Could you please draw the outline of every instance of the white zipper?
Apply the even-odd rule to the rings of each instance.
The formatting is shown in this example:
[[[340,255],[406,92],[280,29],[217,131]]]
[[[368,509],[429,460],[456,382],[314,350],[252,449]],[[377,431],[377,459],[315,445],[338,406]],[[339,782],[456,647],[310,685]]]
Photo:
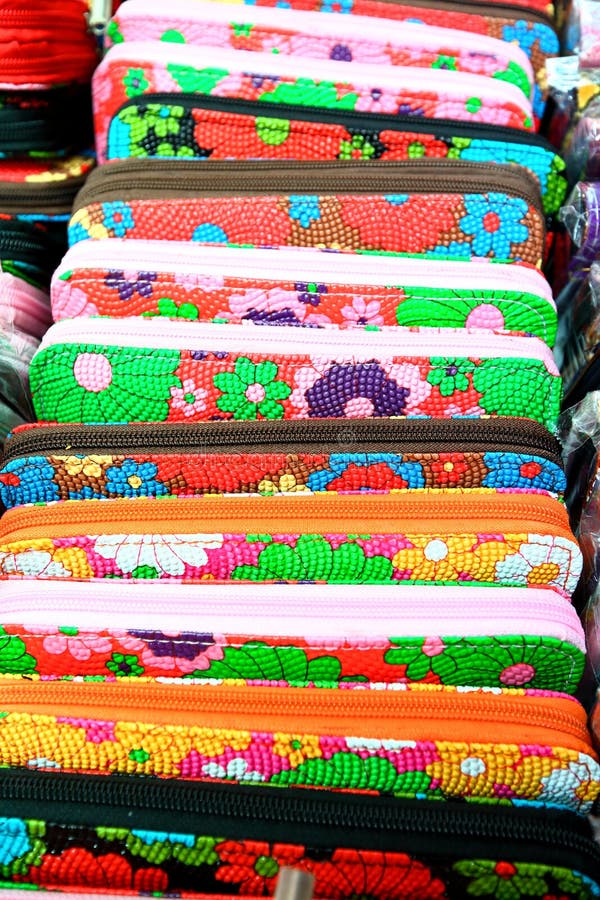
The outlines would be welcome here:
[[[385,88],[396,93],[412,90],[418,92],[440,90],[440,70],[353,63],[351,69],[345,62],[278,55],[222,48],[173,44],[157,41],[131,41],[112,46],[95,73],[95,79],[104,79],[104,68],[125,60],[131,66],[143,66],[148,63],[193,67],[199,70],[217,69],[235,73],[251,73],[260,77],[289,76],[295,79],[309,78],[319,82],[325,81],[367,90]],[[494,107],[508,101],[521,110],[526,118],[532,118],[532,105],[519,88],[509,82],[463,72],[445,71],[443,75],[444,99],[464,102],[467,97],[474,96]]]
[[[151,271],[186,273],[261,279],[274,278],[300,282],[320,280],[324,282],[366,286],[420,286],[451,291],[456,289],[530,292],[545,299],[556,309],[549,283],[538,269],[527,265],[500,263],[474,258],[471,262],[436,260],[435,266],[426,258],[392,257],[329,252],[314,248],[239,248],[231,246],[208,246],[200,248],[184,241],[156,241],[114,238],[108,245],[106,241],[83,241],[76,244],[68,251],[53,277],[53,286],[65,273],[87,268],[101,267],[145,270],[146,265]]]
[[[334,24],[320,13],[278,7],[276,20],[271,8],[252,6],[235,6],[197,0],[193,3],[182,0],[171,0],[166,7],[164,0],[129,0],[118,9],[115,19],[117,23],[131,25],[142,24],[150,18],[164,22],[164,31],[168,27],[177,28],[176,20],[193,23],[252,24],[284,32],[292,32],[323,37],[375,42],[398,47],[419,47],[434,51],[450,48],[451,52],[463,50],[473,55],[491,57],[515,63],[524,70],[532,85],[535,76],[529,57],[517,44],[486,36],[458,30],[405,21],[397,33],[391,29],[388,21],[360,15],[338,16]]]
[[[559,376],[551,351],[540,338],[514,336],[509,333],[492,333],[478,329],[422,328],[418,330],[398,326],[382,329],[378,332],[310,329],[310,334],[294,326],[262,327],[249,323],[239,325],[235,324],[207,323],[139,317],[112,319],[108,317],[62,319],[50,327],[40,344],[40,352],[58,344],[81,343],[139,348],[184,350],[201,349],[216,351],[318,356],[333,358],[341,351],[357,361],[405,356],[418,357],[469,357],[476,353],[477,357],[533,359],[542,361],[551,375]]]
[[[82,582],[45,581],[43,611],[31,579],[10,579],[0,582],[0,622],[26,625],[65,624],[85,630],[124,628],[181,632],[194,630],[248,635],[291,636],[337,639],[356,637],[415,637],[431,635],[459,636],[533,634],[567,641],[583,651],[585,647],[583,630],[576,612],[569,601],[549,589],[439,586],[357,585],[194,584],[175,582],[114,583],[101,580]]]

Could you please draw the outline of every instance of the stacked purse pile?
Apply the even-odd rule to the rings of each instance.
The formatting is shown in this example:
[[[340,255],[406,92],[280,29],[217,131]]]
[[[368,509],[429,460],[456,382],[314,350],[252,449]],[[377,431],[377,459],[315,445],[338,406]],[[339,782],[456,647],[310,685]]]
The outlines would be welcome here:
[[[584,898],[600,896],[600,852],[587,821],[600,796],[600,768],[576,694],[586,661],[583,633],[571,600],[582,566],[563,502],[565,482],[555,430],[562,385],[552,355],[557,310],[540,267],[552,244],[547,225],[565,197],[564,165],[536,128],[544,111],[545,59],[559,48],[545,4],[355,1],[304,9],[232,6],[200,0],[128,0],[108,24],[109,49],[93,78],[98,166],[77,196],[69,228],[70,249],[52,277],[52,324],[30,366],[37,424],[17,428],[7,440],[1,473],[0,570],[2,585],[0,763],[0,882],[11,894],[20,888],[196,897],[273,895],[280,871],[290,866],[311,873],[317,898]]]
[[[66,225],[74,197],[92,166],[92,155],[84,152],[93,143],[90,109],[90,79],[97,60],[96,42],[88,31],[86,17],[89,12],[88,0],[63,0],[59,10],[53,0],[2,0],[0,7],[0,321],[2,332],[0,343],[0,435],[3,440],[12,428],[34,418],[28,388],[28,367],[39,342],[52,321],[48,292],[51,275],[66,249]]]

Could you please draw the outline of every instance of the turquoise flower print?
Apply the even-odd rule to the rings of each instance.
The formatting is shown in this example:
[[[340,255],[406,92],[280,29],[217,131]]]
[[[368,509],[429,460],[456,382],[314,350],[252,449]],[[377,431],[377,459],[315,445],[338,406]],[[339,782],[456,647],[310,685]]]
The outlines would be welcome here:
[[[321,212],[319,206],[319,198],[315,195],[290,195],[289,215],[291,219],[296,219],[303,228],[309,228],[313,221],[318,221],[321,217]]]
[[[394,194],[392,195],[385,195],[385,199],[390,205],[395,206],[401,206],[408,201],[410,195],[402,194]]]
[[[339,13],[343,13],[347,14],[351,13],[353,6],[353,0],[322,0],[321,7],[321,12]]]
[[[453,241],[448,245],[441,244],[431,250],[426,251],[425,255],[429,257],[441,256],[448,257],[468,259],[474,254],[470,243]]]
[[[192,235],[192,240],[196,242],[211,243],[227,243],[228,237],[226,233],[221,227],[209,222],[200,224],[196,227]]]
[[[133,459],[124,459],[122,464],[109,467],[106,472],[106,484],[107,492],[127,497],[148,496],[159,496],[168,493],[167,488],[164,483],[156,480],[157,466],[151,462],[138,463]]]
[[[131,834],[139,839],[148,845],[168,842],[172,844],[180,844],[189,848],[193,848],[196,840],[195,836],[190,834],[185,834],[161,832],[155,832],[143,830],[132,830]]]
[[[112,201],[101,204],[104,216],[104,225],[108,230],[113,231],[115,236],[120,238],[124,238],[128,232],[132,230],[135,224],[131,207],[123,201]]]
[[[35,456],[24,459],[15,459],[8,462],[0,476],[0,499],[7,508],[28,503],[56,501],[59,497],[58,485],[54,482],[54,470],[45,457],[41,456]]]
[[[533,45],[537,39],[541,52],[549,54],[557,54],[559,51],[559,43],[556,35],[551,27],[542,23],[534,23],[521,19],[516,21],[513,25],[507,25],[503,27],[503,40],[516,43],[529,55]]]
[[[8,866],[15,860],[23,856],[33,848],[24,821],[17,818],[10,818],[0,817],[0,865]]]
[[[510,198],[506,194],[492,192],[486,195],[475,194],[465,197],[465,206],[467,213],[459,222],[464,234],[473,236],[472,249],[475,255],[482,257],[492,254],[496,258],[507,259],[511,257],[511,244],[519,244],[528,238],[529,228],[520,221],[528,212],[528,203],[520,197]]]

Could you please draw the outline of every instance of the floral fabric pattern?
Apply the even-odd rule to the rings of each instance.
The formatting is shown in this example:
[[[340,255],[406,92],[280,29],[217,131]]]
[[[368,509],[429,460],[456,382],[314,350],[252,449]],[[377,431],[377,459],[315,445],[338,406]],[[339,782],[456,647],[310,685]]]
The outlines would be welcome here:
[[[131,890],[160,896],[165,893],[241,894],[253,896],[270,896],[281,865],[299,867],[314,874],[316,894],[340,900],[348,896],[371,897],[377,900],[419,900],[476,895],[502,900],[507,896],[535,898],[559,896],[567,900],[580,900],[600,896],[599,884],[573,870],[550,864],[517,862],[495,856],[487,859],[447,859],[430,851],[417,858],[399,850],[386,852],[335,847],[325,852],[322,848],[191,833],[161,832],[118,827],[80,826],[13,817],[0,819],[0,875],[6,887],[36,886],[41,889],[102,890]],[[511,884],[516,893],[506,894],[506,886]]]
[[[253,115],[207,109],[194,105],[193,99],[171,104],[157,104],[138,97],[114,115],[108,133],[107,159],[170,157],[182,156],[204,159],[262,159],[340,160],[375,159],[407,161],[423,158],[434,158],[518,165],[527,169],[539,182],[546,212],[551,215],[559,209],[566,192],[565,162],[554,151],[544,146],[501,140],[454,137],[449,129],[438,124],[435,135],[392,124],[387,128],[345,126],[326,122],[295,120],[269,109],[269,115]],[[177,115],[177,132],[166,144],[162,134],[164,118]]]
[[[560,377],[543,359],[499,357],[458,358],[401,356],[356,362],[356,356],[333,358],[295,354],[272,357],[260,353],[238,354],[222,351],[149,349],[74,343],[51,345],[35,354],[29,373],[35,411],[40,421],[97,423],[275,419],[356,418],[407,416],[435,417],[501,415],[532,418],[551,429],[556,425],[561,395]]]
[[[293,786],[309,786],[374,792],[402,797],[441,800],[467,798],[488,803],[534,801],[544,805],[560,806],[587,815],[600,795],[600,767],[590,748],[578,750],[568,745],[572,738],[555,736],[552,744],[464,740],[415,739],[410,727],[399,719],[394,740],[340,734],[334,726],[322,734],[175,724],[158,724],[149,712],[143,721],[99,719],[9,711],[0,718],[0,755],[3,765],[102,774],[159,775],[163,777]],[[405,685],[405,691],[452,691],[435,685]],[[203,689],[212,690],[213,681]]]
[[[532,131],[534,127],[524,96],[522,101],[472,96],[455,88],[445,94],[441,87],[434,90],[419,89],[413,86],[395,89],[381,88],[376,84],[352,84],[352,69],[348,66],[348,80],[341,83],[275,75],[259,70],[267,65],[264,57],[257,57],[257,70],[251,72],[183,65],[177,62],[177,48],[173,47],[172,63],[144,61],[135,56],[113,60],[110,53],[96,75],[94,82],[94,118],[99,162],[106,161],[107,136],[111,120],[128,100],[148,94],[201,94],[261,101],[267,104],[285,103],[352,111],[408,115],[431,119],[440,118],[471,122],[481,122]],[[164,117],[170,124],[158,127],[165,132],[160,143],[173,144],[172,137],[178,133],[178,125],[167,112]],[[134,110],[129,120],[138,139],[143,139],[144,124],[139,124]],[[382,72],[390,72],[384,65]],[[129,124],[123,123],[127,133]]]
[[[317,279],[298,282],[282,279],[203,276],[180,272],[118,272],[84,267],[70,269],[54,279],[52,287],[52,311],[55,320],[85,315],[136,316],[158,316],[195,321],[241,324],[248,321],[261,324],[282,324],[318,328],[376,328],[397,326],[427,326],[433,321],[444,327],[472,327],[516,331],[537,335],[551,347],[555,338],[557,318],[555,310],[545,297],[528,291],[455,288],[444,289],[402,284],[382,287],[322,282]]]
[[[121,201],[92,202],[74,212],[69,225],[69,239],[71,246],[81,240],[126,237],[141,240],[172,240],[252,246],[295,246],[356,252],[366,251],[395,253],[453,255],[451,246],[460,243],[462,258],[475,256],[524,262],[536,266],[540,264],[544,253],[545,225],[541,210],[517,196],[493,192],[486,194],[423,193],[409,195],[357,195],[347,194],[315,196],[267,195],[157,199],[138,199],[126,204]]]
[[[85,677],[108,681],[142,677],[156,679],[188,677],[296,686],[338,687],[346,683],[423,683],[493,687],[524,687],[574,693],[583,672],[584,653],[572,644],[552,637],[515,636],[447,638],[437,636],[374,638],[365,637],[360,643],[340,635],[333,648],[319,638],[287,638],[262,637],[242,639],[240,635],[217,635],[196,632],[175,634],[144,630],[117,630],[83,633],[77,628],[62,627],[34,628],[9,624],[0,629],[0,674],[35,675],[45,679]]]
[[[390,37],[386,40],[350,39],[335,33],[335,25],[331,26],[331,35],[309,34],[280,27],[276,20],[268,26],[243,22],[243,11],[239,10],[235,20],[229,23],[211,22],[208,17],[203,21],[193,21],[164,13],[156,17],[149,15],[135,21],[115,15],[108,34],[119,43],[134,40],[159,40],[190,45],[209,46],[311,58],[384,65],[444,69],[488,76],[515,84],[529,97],[533,88],[525,69],[499,50],[494,53],[448,47],[447,41],[435,48],[429,41],[425,46],[419,42],[419,33],[411,34],[410,43]]]
[[[7,509],[24,504],[83,498],[105,498],[173,495],[184,496],[225,493],[232,494],[288,494],[326,491],[342,493],[400,491],[432,488],[463,489],[492,488],[498,490],[545,492],[561,498],[565,487],[564,470],[552,460],[530,454],[507,452],[348,453],[246,453],[242,455],[181,453],[114,455],[31,456],[10,460],[0,470],[0,500]]]
[[[571,539],[554,535],[516,533],[496,534],[445,534],[433,531],[424,534],[396,533],[364,535],[332,534],[134,534],[85,535],[63,538],[37,538],[0,545],[0,575],[21,575],[43,578],[110,577],[140,579],[177,577],[260,582],[264,581],[345,583],[440,582],[453,584],[471,582],[523,587],[549,586],[570,597],[581,573],[582,558],[578,545]]]

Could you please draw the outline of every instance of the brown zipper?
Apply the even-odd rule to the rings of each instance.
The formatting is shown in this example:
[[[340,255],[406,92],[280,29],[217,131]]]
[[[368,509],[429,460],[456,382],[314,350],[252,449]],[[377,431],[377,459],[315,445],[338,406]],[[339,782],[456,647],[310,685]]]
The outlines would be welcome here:
[[[422,158],[418,162],[368,161],[292,162],[278,161],[276,168],[271,160],[249,161],[188,161],[180,160],[175,167],[170,160],[133,159],[106,164],[93,171],[75,200],[74,212],[94,202],[116,200],[168,199],[289,193],[337,194],[342,193],[485,193],[496,191],[519,197],[535,207],[543,219],[543,206],[538,182],[526,169],[509,165]]]
[[[537,22],[541,22],[556,30],[551,17],[538,10],[533,10],[507,3],[484,3],[479,0],[407,0],[378,0],[380,2],[396,6],[416,7],[428,9],[469,14],[495,18],[503,18],[520,19]]]
[[[5,213],[18,215],[36,211],[42,212],[47,215],[67,215],[71,213],[74,198],[84,185],[87,178],[87,174],[64,178],[60,181],[38,182],[0,183],[0,210]]]
[[[157,454],[206,453],[341,452],[370,453],[508,452],[538,454],[561,466],[560,445],[546,428],[532,420],[512,418],[417,420],[411,419],[386,420],[372,419],[349,421],[323,420],[256,421],[241,424],[233,422],[161,423],[95,426],[46,425],[17,432],[5,443],[3,464],[17,458],[32,455],[95,453],[127,454],[142,453]]]

